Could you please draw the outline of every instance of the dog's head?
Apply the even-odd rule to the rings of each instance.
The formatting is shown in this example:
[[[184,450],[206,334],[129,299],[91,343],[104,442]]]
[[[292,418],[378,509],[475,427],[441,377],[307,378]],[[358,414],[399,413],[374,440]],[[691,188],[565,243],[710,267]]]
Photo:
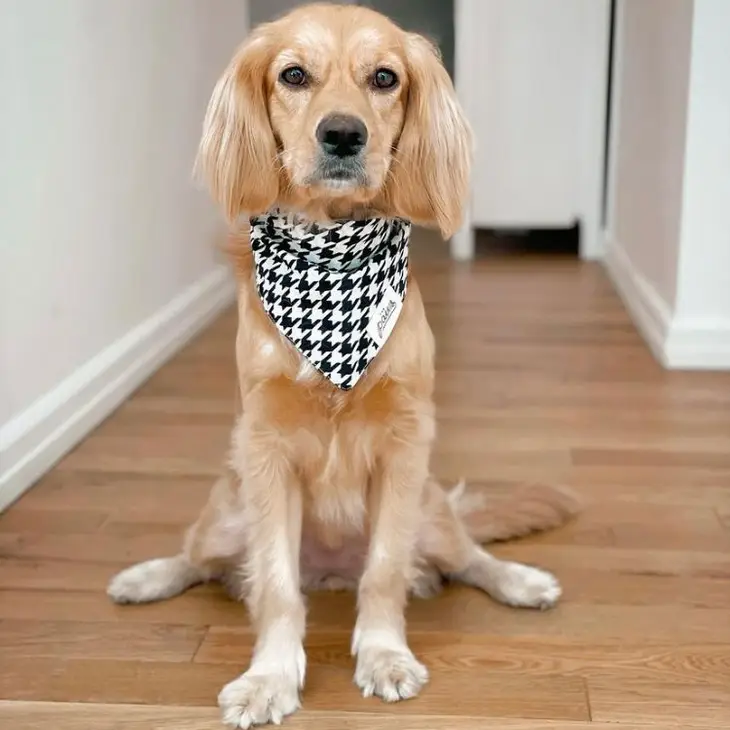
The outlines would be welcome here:
[[[363,205],[439,228],[446,238],[459,227],[467,194],[470,154],[470,133],[449,78],[433,45],[418,35],[404,31],[379,14],[360,6],[310,5],[298,9],[279,20],[258,27],[237,52],[214,90],[206,116],[198,160],[199,168],[229,219],[265,212],[273,206],[346,210]]]

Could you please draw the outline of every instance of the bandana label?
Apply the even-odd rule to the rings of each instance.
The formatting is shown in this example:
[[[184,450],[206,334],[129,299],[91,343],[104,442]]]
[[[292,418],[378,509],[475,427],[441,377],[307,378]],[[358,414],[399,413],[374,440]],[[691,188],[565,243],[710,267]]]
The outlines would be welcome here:
[[[394,327],[400,313],[403,303],[397,293],[389,285],[385,287],[384,295],[371,318],[368,329],[368,334],[380,347],[386,342]]]
[[[322,225],[294,221],[282,214],[274,213],[251,219],[251,243],[254,255],[256,287],[264,309],[278,329],[314,367],[339,388],[347,391],[356,384],[392,333],[403,307],[408,279],[408,244],[411,226],[403,219],[372,219],[338,222]]]

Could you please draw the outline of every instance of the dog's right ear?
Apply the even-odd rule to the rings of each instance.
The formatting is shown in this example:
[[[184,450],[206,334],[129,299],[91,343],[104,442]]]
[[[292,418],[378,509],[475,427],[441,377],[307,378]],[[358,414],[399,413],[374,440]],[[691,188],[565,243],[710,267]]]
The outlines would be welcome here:
[[[265,212],[275,203],[279,192],[279,184],[276,143],[269,119],[267,102],[266,77],[273,53],[266,26],[261,26],[238,50],[216,85],[207,109],[195,167],[196,171],[208,186],[214,199],[221,205],[229,222],[235,221],[242,212],[251,215]]]

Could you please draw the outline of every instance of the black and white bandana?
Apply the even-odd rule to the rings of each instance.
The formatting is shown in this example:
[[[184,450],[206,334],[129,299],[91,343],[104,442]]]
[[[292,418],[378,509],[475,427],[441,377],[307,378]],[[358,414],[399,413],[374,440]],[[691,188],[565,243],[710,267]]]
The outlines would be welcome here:
[[[408,247],[411,223],[401,219],[374,218],[318,224],[296,221],[283,214],[273,213],[252,218],[250,238],[254,255],[256,287],[263,306],[278,329],[312,365],[340,389],[349,390],[357,383],[389,337],[401,311],[406,292],[408,273]]]

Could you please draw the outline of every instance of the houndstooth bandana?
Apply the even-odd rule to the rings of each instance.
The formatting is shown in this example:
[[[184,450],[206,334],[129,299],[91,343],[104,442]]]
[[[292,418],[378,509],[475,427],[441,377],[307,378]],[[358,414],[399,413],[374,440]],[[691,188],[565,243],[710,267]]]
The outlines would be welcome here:
[[[295,221],[290,217],[275,212],[250,219],[251,229],[250,238],[254,256],[256,285],[263,307],[278,329],[312,365],[340,389],[349,390],[356,384],[388,339],[401,311],[406,292],[408,273],[408,246],[411,224],[406,220],[373,218],[320,224]]]

